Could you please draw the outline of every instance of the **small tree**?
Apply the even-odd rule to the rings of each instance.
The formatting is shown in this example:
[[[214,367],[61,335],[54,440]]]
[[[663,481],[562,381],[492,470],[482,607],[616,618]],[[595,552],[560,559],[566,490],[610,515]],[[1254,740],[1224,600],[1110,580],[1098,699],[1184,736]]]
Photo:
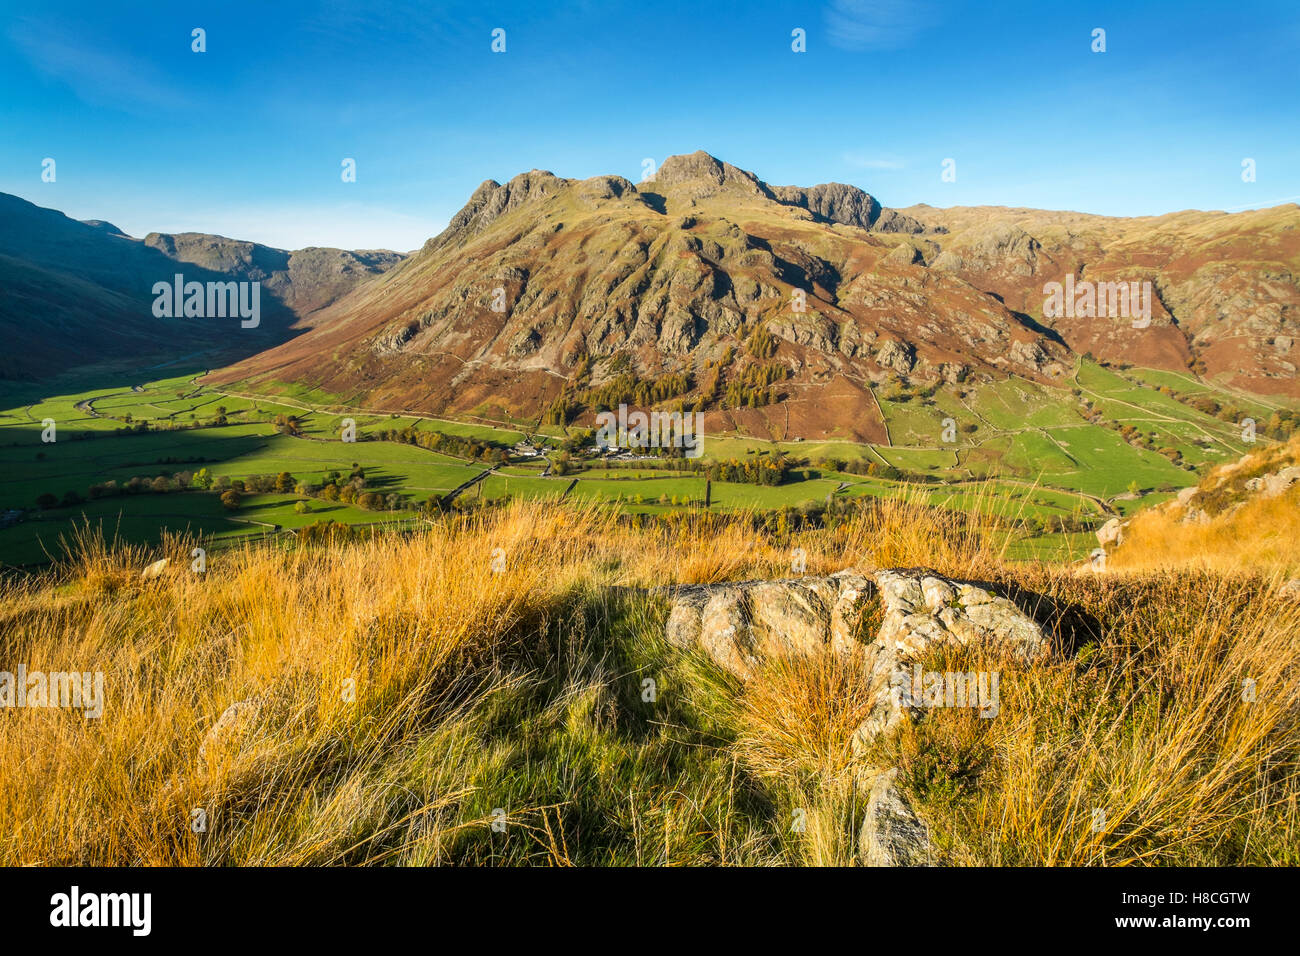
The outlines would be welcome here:
[[[58,503],[58,498],[52,493],[47,492],[37,496],[36,503],[40,509],[45,510],[55,507]]]
[[[241,502],[241,497],[238,491],[231,489],[222,493],[220,497],[221,504],[228,510],[233,511],[239,509]]]
[[[281,493],[287,493],[294,491],[295,480],[291,474],[287,471],[282,471],[275,480],[274,491]]]

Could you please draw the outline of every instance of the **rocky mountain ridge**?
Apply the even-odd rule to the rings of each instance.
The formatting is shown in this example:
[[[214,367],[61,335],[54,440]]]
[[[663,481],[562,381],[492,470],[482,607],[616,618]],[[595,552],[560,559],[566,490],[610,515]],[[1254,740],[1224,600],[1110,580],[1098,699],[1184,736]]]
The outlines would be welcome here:
[[[690,383],[666,398],[696,405],[715,420],[709,426],[791,434],[880,439],[884,426],[870,388],[887,381],[952,382],[1018,374],[1041,381],[1063,380],[1070,360],[1068,348],[960,278],[922,265],[932,239],[920,221],[882,208],[872,196],[852,186],[770,187],[750,173],[701,153],[666,159],[652,179],[637,185],[615,175],[570,181],[536,169],[501,184],[486,180],[441,234],[384,279],[322,311],[299,345],[289,344],[217,373],[214,382],[301,381],[377,408],[407,408],[446,414],[531,417],[627,374],[646,382],[670,380]],[[718,398],[730,386],[733,400]]]
[[[887,209],[868,193],[851,185],[770,186],[746,170],[701,152],[668,158],[644,183],[610,175],[568,180],[540,170],[482,183],[445,229],[407,263],[320,312],[306,336],[219,372],[213,380],[273,390],[285,381],[303,382],[366,407],[517,420],[553,415],[582,424],[595,411],[589,397],[621,377],[675,384],[655,390],[655,399],[704,410],[709,429],[785,437],[883,439],[884,427],[872,388],[987,382],[1012,375],[1047,384],[1064,384],[1078,354],[1180,370],[1192,367],[1240,388],[1296,395],[1294,326],[1300,305],[1300,208],[1292,206],[1241,214],[1187,213],[1137,220],[1027,210]],[[1069,274],[1072,282],[1151,282],[1151,319],[1140,329],[1128,316],[1045,315],[1043,288]]]

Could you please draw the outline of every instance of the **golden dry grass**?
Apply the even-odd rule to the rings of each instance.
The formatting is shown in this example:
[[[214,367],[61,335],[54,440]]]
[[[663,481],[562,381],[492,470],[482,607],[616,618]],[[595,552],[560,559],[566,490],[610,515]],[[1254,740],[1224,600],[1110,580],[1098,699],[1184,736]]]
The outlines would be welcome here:
[[[1201,522],[1182,523],[1177,516],[1167,511],[1148,511],[1135,516],[1125,533],[1125,542],[1107,560],[1108,567],[1127,570],[1144,569],[1193,568],[1232,574],[1248,569],[1290,577],[1300,576],[1300,486],[1294,486],[1287,493],[1271,498],[1256,497],[1245,500],[1239,508]]]
[[[7,714],[0,755],[7,769],[0,807],[6,861],[53,862],[94,854],[88,862],[197,863],[214,853],[213,843],[174,825],[200,806],[211,820],[225,811],[242,778],[258,778],[250,796],[262,823],[240,836],[247,845],[228,849],[251,862],[291,862],[346,848],[349,840],[361,837],[369,810],[359,791],[343,786],[312,811],[293,845],[273,845],[281,814],[305,812],[300,802],[316,766],[335,748],[363,748],[353,758],[360,768],[387,760],[387,750],[433,713],[455,708],[460,692],[455,671],[501,652],[508,636],[573,583],[610,516],[589,511],[516,509],[502,516],[403,539],[377,539],[344,547],[283,552],[253,546],[215,557],[207,574],[191,574],[183,547],[163,580],[140,582],[141,554],[90,546],[61,589],[39,582],[12,589],[4,597],[5,657],[44,670],[104,671],[108,706],[100,721],[61,711],[23,710]],[[262,733],[236,760],[201,766],[195,752],[204,732],[231,703],[256,697],[268,700]]]
[[[1107,560],[1108,567],[1127,570],[1200,569],[1235,575],[1245,570],[1290,577],[1300,576],[1300,485],[1293,485],[1285,494],[1268,497],[1243,490],[1245,479],[1300,463],[1300,435],[1285,444],[1266,446],[1240,460],[1213,470],[1198,486],[1202,497],[1192,503],[1212,510],[1208,520],[1184,521],[1185,511],[1173,503],[1137,514],[1127,527],[1123,544]]]
[[[1053,571],[1025,581],[1101,622],[1100,633],[1072,655],[1061,655],[1047,666],[1002,672],[999,718],[985,722],[968,711],[934,711],[925,721],[905,727],[895,745],[899,762],[947,836],[954,861],[1028,865],[1239,864],[1296,864],[1300,859],[1300,685],[1300,605],[1281,596],[1263,579],[1186,572],[1082,578]],[[936,669],[997,669],[997,662],[962,661],[940,654],[929,664]]]
[[[950,862],[1295,862],[1297,723],[1297,615],[1258,579],[1143,574],[1079,577],[1064,569],[1011,567],[1003,561],[1006,534],[904,496],[863,510],[833,529],[780,538],[753,530],[746,516],[636,528],[606,509],[517,502],[481,515],[443,519],[419,533],[287,552],[255,545],[211,555],[206,574],[189,572],[189,541],[169,539],[172,567],[157,581],[140,581],[140,570],[157,555],[84,540],[77,561],[50,574],[3,586],[0,603],[0,669],[103,671],[108,700],[101,720],[51,708],[0,713],[0,863],[184,864],[675,863],[850,863],[860,804],[849,740],[865,712],[864,676],[837,658],[775,663],[747,686],[662,643],[663,603],[642,597],[614,597],[622,589],[789,574],[791,548],[805,549],[809,574],[857,567],[926,566],[957,576],[1015,582],[1077,609],[1099,629],[1082,649],[1004,681],[1002,717],[990,722],[942,711],[880,744],[941,832]],[[229,705],[257,700],[250,726],[199,758],[199,743]],[[1235,702],[1244,676],[1256,681],[1259,696],[1248,708]],[[508,819],[514,843],[492,834],[498,808]],[[1088,827],[1094,807],[1106,809],[1106,828]],[[658,683],[658,701],[641,696],[646,676]],[[194,810],[202,809],[207,829],[193,830]]]

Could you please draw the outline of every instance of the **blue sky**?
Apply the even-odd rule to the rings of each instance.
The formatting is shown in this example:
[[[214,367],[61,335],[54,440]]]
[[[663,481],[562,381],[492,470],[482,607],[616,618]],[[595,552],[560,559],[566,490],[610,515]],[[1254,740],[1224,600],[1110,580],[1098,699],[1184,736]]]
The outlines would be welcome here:
[[[1136,216],[1188,208],[1237,209],[1300,199],[1300,5],[1294,1],[1096,3],[843,0],[822,4],[746,2],[636,3],[238,2],[0,2],[0,189],[81,218],[108,219],[135,236],[154,231],[209,231],[287,248],[315,245],[411,250],[441,229],[479,183],[539,167],[572,178],[612,172],[639,181],[643,161],[702,148],[775,184],[854,183],[892,206],[1002,204]],[[191,52],[191,29],[206,29],[207,53]],[[342,159],[356,159],[357,182],[341,182]],[[506,53],[491,52],[491,30],[506,30]],[[1106,30],[1106,53],[1091,52],[1093,28]],[[807,53],[790,50],[794,28],[806,30]],[[45,157],[56,159],[56,182],[40,181]],[[1241,162],[1255,159],[1256,182],[1242,182]],[[955,159],[956,181],[942,182],[942,163]]]

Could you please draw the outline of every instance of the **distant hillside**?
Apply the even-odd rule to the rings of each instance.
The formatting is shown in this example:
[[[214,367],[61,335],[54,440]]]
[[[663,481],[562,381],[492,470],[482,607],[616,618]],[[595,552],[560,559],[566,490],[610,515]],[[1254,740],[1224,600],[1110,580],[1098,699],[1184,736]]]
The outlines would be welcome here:
[[[1117,218],[1074,213],[997,207],[935,209],[922,205],[900,211],[932,228],[945,230],[938,254],[927,258],[930,268],[954,273],[1055,330],[1076,353],[1092,352],[1098,359],[1167,368],[1186,365],[1227,385],[1265,395],[1300,395],[1296,373],[1300,352],[1300,205],[1287,205],[1237,213],[1186,211],[1157,217]],[[1070,274],[1094,283],[1151,281],[1153,325],[1142,331],[1110,318],[1051,318],[1044,315],[1044,285]]]
[[[220,350],[226,361],[266,349],[289,338],[292,324],[395,265],[403,257],[393,252],[357,252],[312,248],[290,252],[216,236],[190,233],[173,236],[153,233],[141,241],[124,235],[115,225],[100,221],[79,222],[6,193],[0,195],[0,329],[8,346],[0,362],[0,379],[35,380],[82,365],[122,359],[170,359],[203,349]],[[180,270],[188,281],[250,280],[262,282],[262,322],[258,329],[244,329],[220,319],[157,319],[152,313],[154,283],[171,279]]]
[[[884,383],[918,385],[992,382],[1013,376],[1046,384],[1063,383],[1079,354],[1185,372],[1262,394],[1297,396],[1295,324],[1300,313],[1300,208],[1292,205],[1250,213],[1183,213],[1146,220],[995,208],[890,210],[853,185],[775,186],[703,152],[666,159],[653,180],[638,184],[610,175],[577,182],[537,170],[480,186],[446,229],[406,263],[319,312],[309,333],[215,374],[211,381],[274,392],[292,382],[364,407],[584,423],[611,400],[701,408],[713,433],[736,429],[760,435],[882,440],[886,429],[870,389]],[[1150,327],[1135,328],[1131,317],[1053,318],[1044,313],[1044,285],[1070,276],[1081,282],[1150,282]]]
[[[929,381],[990,380],[1013,372],[1043,382],[1064,378],[1070,358],[1067,348],[960,278],[918,266],[921,223],[881,208],[874,198],[853,186],[770,187],[745,171],[700,153],[666,159],[653,181],[636,185],[616,176],[570,181],[540,170],[481,185],[445,231],[390,275],[322,310],[309,334],[216,374],[212,380],[275,387],[276,382],[295,381],[373,407],[531,418],[550,410],[560,418],[588,421],[597,403],[641,392],[657,401],[679,401],[705,410],[715,431],[744,426],[750,432],[881,440],[885,429],[870,386],[903,377]]]

